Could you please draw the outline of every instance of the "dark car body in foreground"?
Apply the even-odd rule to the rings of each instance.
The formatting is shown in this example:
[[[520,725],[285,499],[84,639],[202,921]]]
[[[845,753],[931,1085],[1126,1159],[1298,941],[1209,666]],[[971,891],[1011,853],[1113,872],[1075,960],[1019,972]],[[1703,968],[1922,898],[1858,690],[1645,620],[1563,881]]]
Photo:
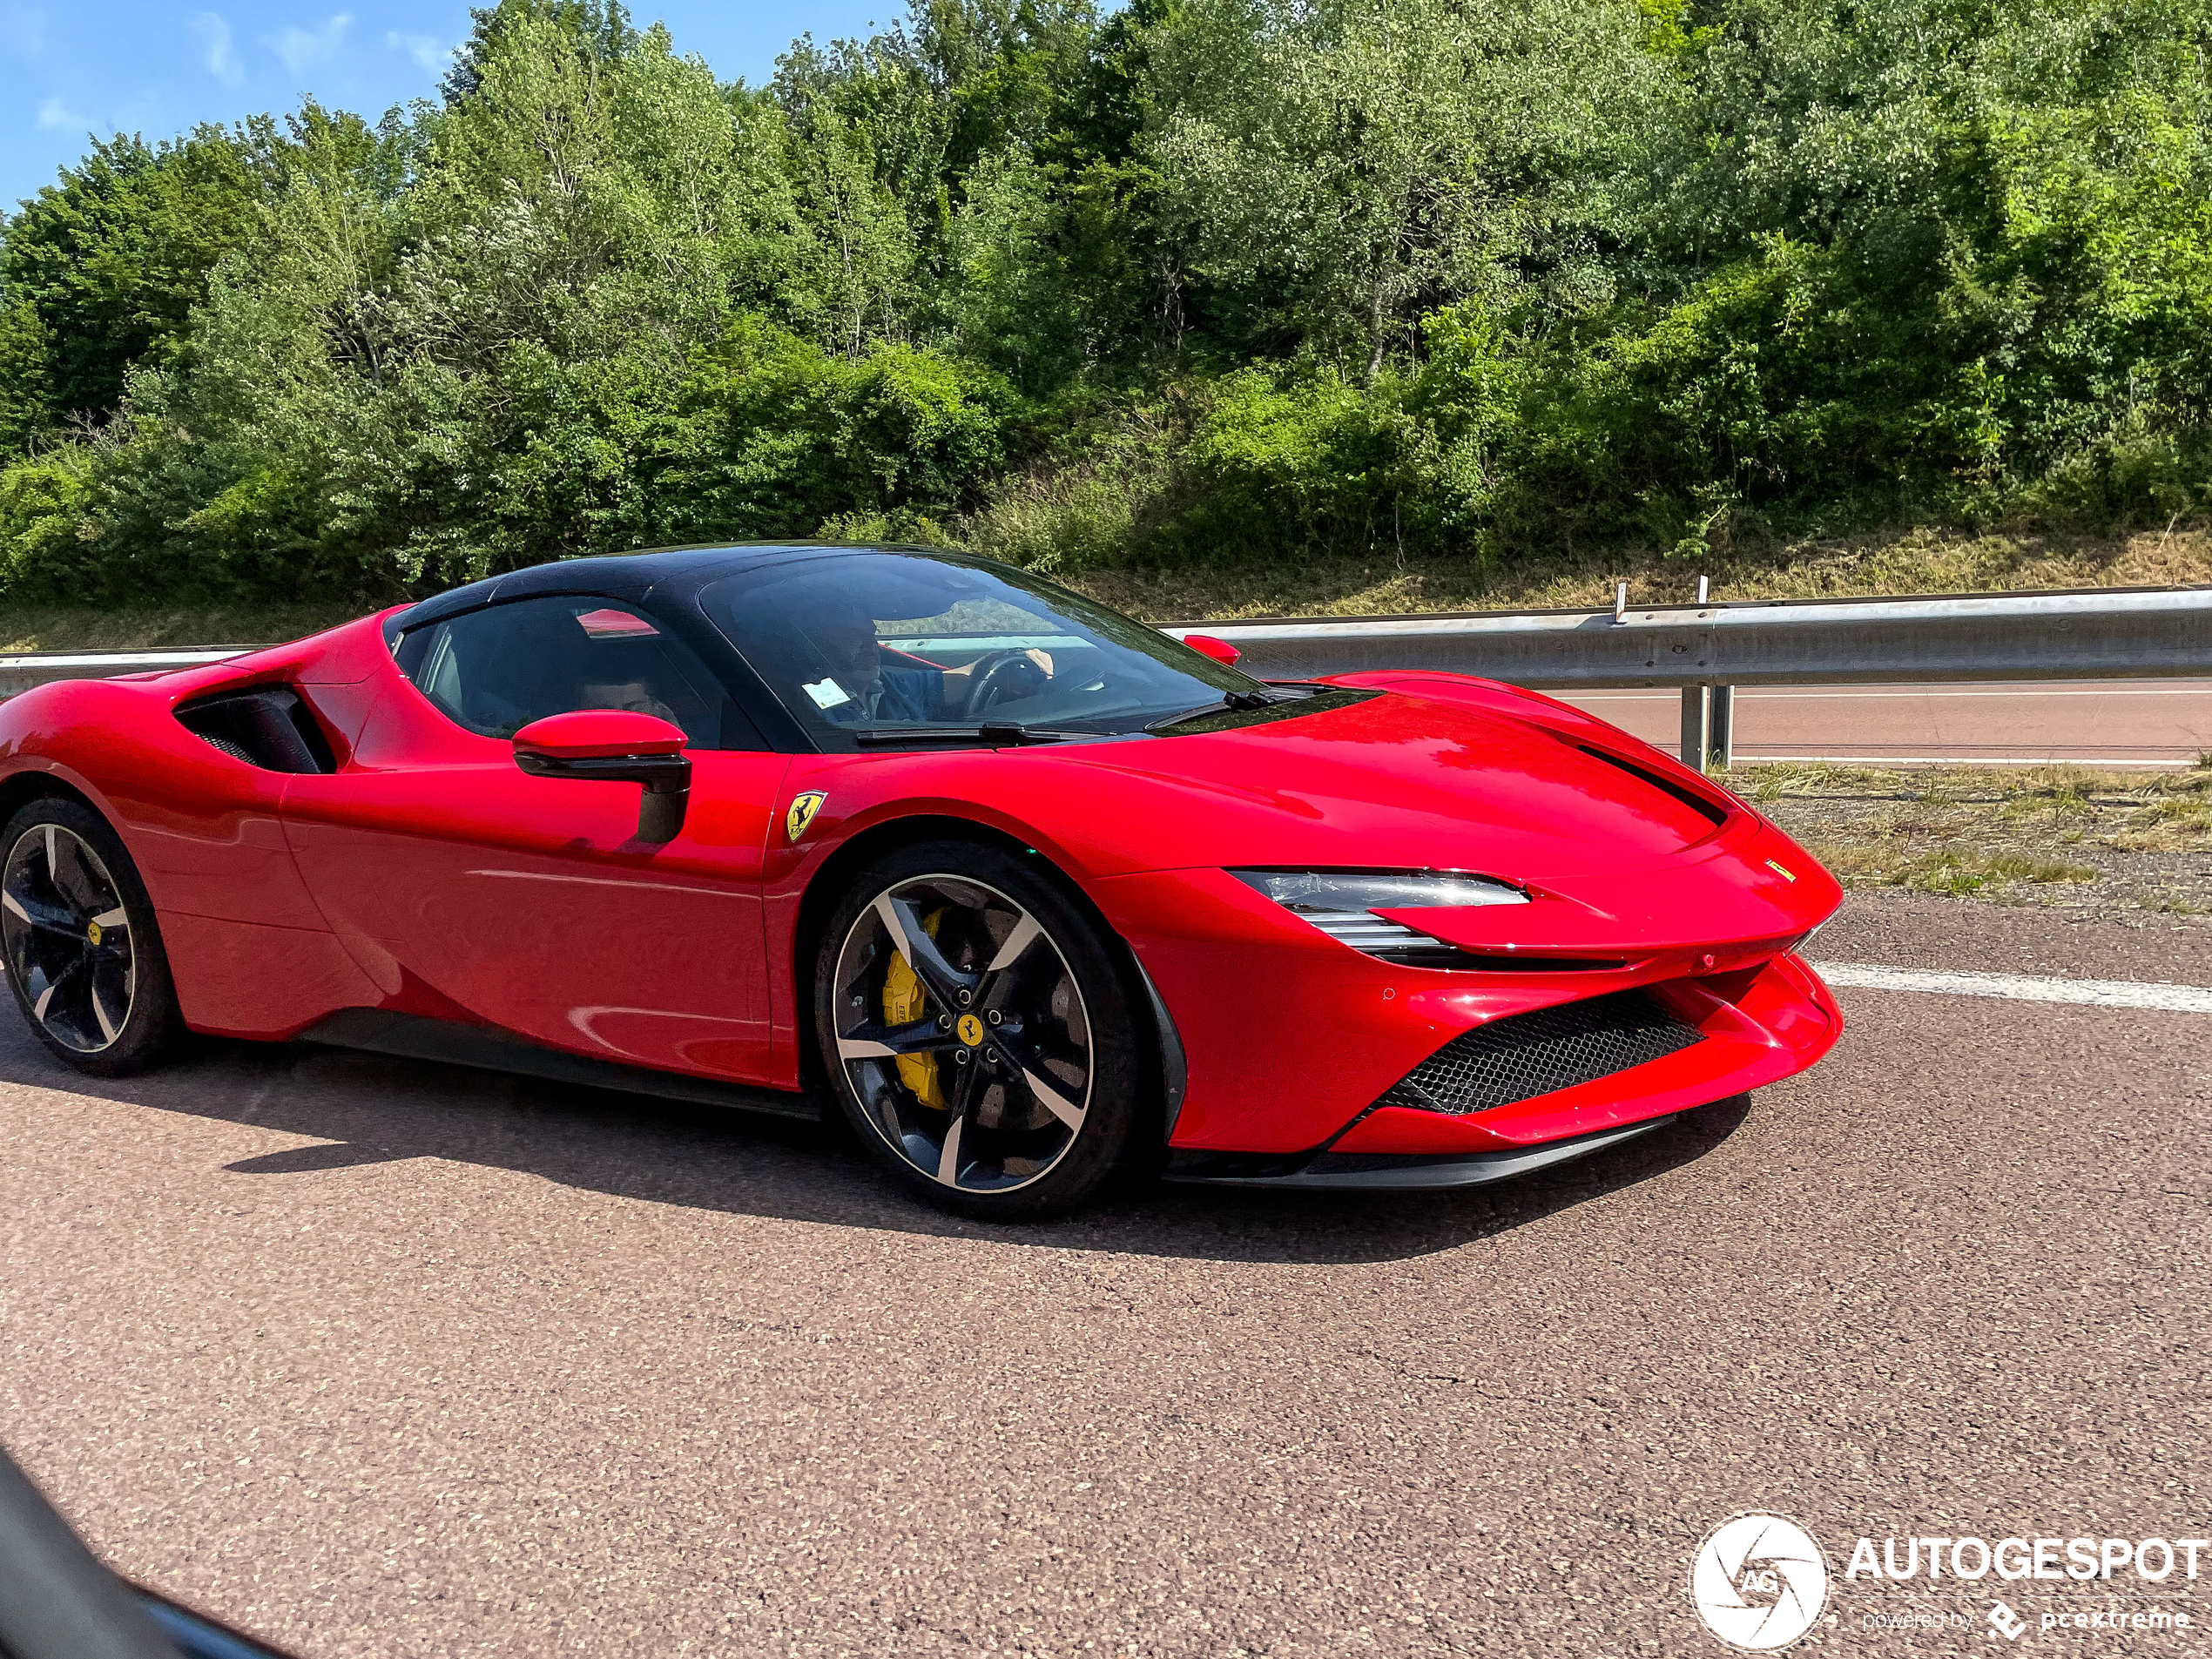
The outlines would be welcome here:
[[[1458,1185],[1554,1161],[1811,1066],[1841,1032],[1836,1004],[1795,949],[1840,901],[1838,886],[1804,851],[1737,798],[1601,721],[1547,698],[1458,674],[1390,672],[1277,686],[1020,572],[950,554],[796,544],[580,559],[517,572],[209,667],[43,687],[0,705],[0,921],[16,995],[43,1042],[72,1064],[113,1072],[151,1062],[185,1029],[263,1040],[313,1039],[804,1113],[832,1096],[887,1165],[931,1197],[973,1213],[1018,1217],[1079,1203],[1116,1169],[1151,1166],[1185,1178],[1294,1185]]]
[[[151,1590],[116,1578],[93,1556],[67,1521],[3,1450],[0,1450],[0,1651],[12,1659],[286,1659],[280,1651]]]

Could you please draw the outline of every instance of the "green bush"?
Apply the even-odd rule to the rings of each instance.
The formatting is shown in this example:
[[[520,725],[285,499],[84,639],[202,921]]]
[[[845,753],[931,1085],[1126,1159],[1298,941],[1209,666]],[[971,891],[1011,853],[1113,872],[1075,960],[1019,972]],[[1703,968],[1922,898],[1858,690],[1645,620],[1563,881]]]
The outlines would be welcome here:
[[[905,345],[879,344],[855,359],[835,356],[787,332],[742,319],[712,350],[698,354],[674,398],[672,410],[644,438],[638,468],[649,509],[631,530],[642,542],[810,536],[828,522],[900,515],[941,520],[979,504],[984,482],[1003,470],[1016,398],[1001,377],[983,367]]]
[[[69,599],[95,586],[101,561],[88,511],[93,495],[89,457],[81,446],[54,449],[0,469],[0,592],[30,599]]]

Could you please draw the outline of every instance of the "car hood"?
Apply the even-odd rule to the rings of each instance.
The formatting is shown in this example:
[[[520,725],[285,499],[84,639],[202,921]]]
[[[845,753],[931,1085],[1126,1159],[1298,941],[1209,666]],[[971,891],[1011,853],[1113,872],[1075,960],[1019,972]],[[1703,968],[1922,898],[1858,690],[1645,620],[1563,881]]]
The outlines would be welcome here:
[[[1645,870],[1709,857],[1757,822],[1727,797],[1667,764],[1625,734],[1591,720],[1549,723],[1500,707],[1474,706],[1386,691],[1349,705],[1215,732],[1008,753],[1004,761],[1057,777],[1052,797],[1072,790],[1087,818],[1082,833],[1123,869],[1257,865],[1467,869],[1524,881]]]

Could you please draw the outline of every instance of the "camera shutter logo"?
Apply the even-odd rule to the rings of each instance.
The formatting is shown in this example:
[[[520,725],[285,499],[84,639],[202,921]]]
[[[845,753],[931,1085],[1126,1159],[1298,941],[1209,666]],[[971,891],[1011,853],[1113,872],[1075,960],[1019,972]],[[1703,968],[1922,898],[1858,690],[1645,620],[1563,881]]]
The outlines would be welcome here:
[[[1826,1604],[1829,1573],[1824,1556],[1809,1534],[1786,1517],[1753,1511],[1730,1518],[1708,1534],[1693,1560],[1689,1589],[1698,1615],[1710,1633],[1732,1647],[1752,1651],[1771,1651],[1787,1647],[1809,1632]]]

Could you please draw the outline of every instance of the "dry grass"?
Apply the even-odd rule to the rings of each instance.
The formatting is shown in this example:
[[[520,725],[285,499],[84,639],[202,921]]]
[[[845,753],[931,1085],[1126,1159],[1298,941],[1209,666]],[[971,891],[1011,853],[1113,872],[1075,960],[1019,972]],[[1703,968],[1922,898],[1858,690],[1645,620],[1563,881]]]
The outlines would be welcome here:
[[[1155,622],[1301,615],[1372,615],[1471,610],[1599,607],[1611,604],[1616,582],[1628,581],[1631,604],[1694,600],[1699,575],[1710,577],[1715,599],[1743,599],[2212,583],[2212,532],[2191,531],[2107,538],[1953,535],[1922,529],[1901,534],[1802,543],[1760,555],[1692,563],[1644,550],[1573,553],[1523,561],[1487,576],[1470,560],[1333,562],[1176,570],[1103,570],[1073,577],[1073,584],[1116,607]]]
[[[373,607],[340,604],[250,607],[190,607],[142,610],[78,608],[0,609],[0,651],[107,650],[273,644],[296,638],[364,614]]]
[[[1902,855],[1895,847],[1862,843],[1821,846],[1817,853],[1830,870],[1850,886],[1892,887],[1953,896],[2017,883],[2092,882],[2099,879],[2097,870],[2082,865],[2007,854],[1983,855],[1947,846],[1931,853]]]
[[[1949,894],[1973,894],[2013,902],[2091,903],[2187,913],[2212,908],[2212,765],[2172,772],[2098,772],[2068,765],[2013,769],[1933,768],[1901,770],[1797,764],[1745,767],[1717,776],[1800,840],[1849,886],[1896,887]]]
[[[1714,598],[1739,599],[2212,583],[2212,531],[2193,530],[2105,538],[1994,535],[1965,536],[1919,529],[1903,533],[1809,542],[1694,564],[1644,550],[1557,553],[1486,574],[1473,560],[1325,561],[1168,570],[1099,569],[1071,577],[1071,584],[1130,614],[1157,621],[1301,615],[1353,616],[1473,610],[1608,606],[1616,581],[1627,580],[1634,604],[1694,599],[1700,574],[1710,577]],[[369,607],[341,604],[131,610],[0,608],[0,650],[121,648],[278,642],[348,619]]]

